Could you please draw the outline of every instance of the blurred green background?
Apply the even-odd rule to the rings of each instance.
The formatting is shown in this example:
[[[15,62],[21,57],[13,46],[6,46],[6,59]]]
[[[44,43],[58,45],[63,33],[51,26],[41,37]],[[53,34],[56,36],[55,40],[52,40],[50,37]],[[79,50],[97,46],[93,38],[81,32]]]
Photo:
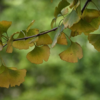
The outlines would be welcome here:
[[[0,53],[5,61],[7,66],[12,67],[18,67],[16,68],[21,69],[25,68],[27,70],[27,74],[25,78],[25,82],[18,87],[19,86],[13,87],[8,88],[10,89],[0,88],[0,100],[100,100],[100,53],[96,51],[92,45],[87,41],[87,37],[83,34],[81,35],[71,39],[77,42],[82,45],[83,51],[83,58],[77,63],[68,63],[64,61],[62,61],[59,57],[59,53],[60,53],[67,48],[65,47],[67,46],[57,45],[53,48],[51,48],[51,53],[50,57],[48,61],[38,65],[30,63],[26,58],[26,54],[33,48],[31,48],[28,50],[22,50],[14,49],[13,53],[9,54],[5,53],[6,48],[1,52]],[[51,29],[50,24],[54,16],[53,15],[55,7],[57,6],[60,0],[53,0],[53,3],[50,2],[50,0],[0,0],[0,21],[4,20],[11,21],[12,21],[12,25],[8,31],[9,35],[9,36],[15,32],[25,29],[26,29],[32,20],[36,20],[33,26],[33,28],[37,28],[41,31],[47,30]],[[53,33],[49,33],[52,38],[54,33],[56,32],[51,32]],[[68,34],[69,30],[65,30],[66,34]],[[92,3],[89,7],[94,7]],[[83,0],[83,5],[86,0]]]

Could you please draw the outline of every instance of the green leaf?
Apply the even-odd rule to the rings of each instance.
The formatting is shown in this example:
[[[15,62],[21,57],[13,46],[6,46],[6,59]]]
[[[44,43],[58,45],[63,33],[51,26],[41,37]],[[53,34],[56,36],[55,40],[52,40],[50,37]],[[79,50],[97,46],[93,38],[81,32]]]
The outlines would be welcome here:
[[[80,18],[76,12],[75,10],[72,10],[70,14],[65,17],[63,23],[65,28],[69,27],[67,28],[69,28],[73,26],[73,24],[77,23],[80,19]]]
[[[93,45],[96,50],[100,52],[100,34],[89,34],[88,37],[89,42]]]
[[[6,33],[9,27],[11,26],[12,22],[10,21],[0,21],[0,36],[2,33]]]
[[[77,43],[73,42],[72,42],[69,48],[61,53],[59,55],[62,60],[73,63],[78,62],[78,59],[81,59],[83,57],[82,50],[81,46]]]
[[[65,7],[69,5],[70,4],[66,1],[68,0],[63,0],[57,5],[59,6],[55,8],[55,10],[54,15],[56,19],[59,13],[60,14],[61,14],[61,10]]]
[[[75,10],[80,4],[80,0],[72,0],[74,1],[70,4],[70,8],[73,8],[73,6]]]
[[[45,45],[46,46],[37,47],[36,45],[35,47],[32,51],[27,54],[27,59],[31,62],[36,64],[40,64],[43,63],[43,60],[46,61],[48,60],[50,53],[50,48],[49,47]]]
[[[11,67],[9,68],[3,65],[0,67],[0,87],[2,87],[9,88],[10,84],[12,88],[13,86],[17,85],[19,86],[23,81],[24,83],[24,78],[26,75],[26,70],[25,69],[19,70],[18,71],[15,67]]]
[[[63,25],[59,26],[55,35],[52,45],[53,48],[56,44],[60,34],[61,34],[64,29],[64,25],[62,24]]]

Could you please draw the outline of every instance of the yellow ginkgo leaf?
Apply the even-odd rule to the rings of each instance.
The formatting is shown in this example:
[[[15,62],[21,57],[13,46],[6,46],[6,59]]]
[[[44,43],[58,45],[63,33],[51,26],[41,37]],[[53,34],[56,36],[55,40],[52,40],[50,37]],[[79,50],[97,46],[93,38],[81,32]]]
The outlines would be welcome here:
[[[15,34],[19,34],[19,32],[15,32],[17,33],[12,34],[7,43],[7,47],[6,52],[8,53],[12,53],[13,49],[12,42],[13,44],[13,37]]]
[[[43,60],[46,61],[48,60],[50,53],[50,48],[49,47],[45,45],[46,46],[39,47],[35,46],[35,47],[32,51],[27,54],[27,59],[31,62],[36,64],[40,64],[43,63]]]
[[[25,40],[14,41],[13,44],[14,47],[20,49],[28,49],[29,47],[34,45],[33,41],[31,44],[30,41],[35,37]],[[18,38],[22,38],[30,36],[35,35],[39,33],[39,30],[37,29],[30,29],[27,33],[25,30],[21,31],[18,37],[17,36],[17,40]]]
[[[8,28],[11,26],[12,22],[10,21],[0,21],[0,35],[3,33],[7,32]]]
[[[83,57],[82,50],[81,46],[77,43],[72,42],[70,47],[66,50],[59,54],[60,58],[65,61],[73,63],[78,62],[78,59],[81,59]]]
[[[24,83],[24,78],[26,75],[26,70],[25,69],[19,70],[18,71],[15,67],[9,68],[3,65],[0,67],[0,87],[10,88],[9,87],[9,86],[14,87],[12,86],[18,85],[19,86],[23,81]]]
[[[52,43],[52,39],[51,38],[48,34],[45,34],[38,37],[39,38],[37,42],[36,43],[37,46],[50,44]]]
[[[67,41],[66,37],[64,32],[63,31],[59,37],[58,36],[57,42],[58,44],[67,45],[68,44]]]

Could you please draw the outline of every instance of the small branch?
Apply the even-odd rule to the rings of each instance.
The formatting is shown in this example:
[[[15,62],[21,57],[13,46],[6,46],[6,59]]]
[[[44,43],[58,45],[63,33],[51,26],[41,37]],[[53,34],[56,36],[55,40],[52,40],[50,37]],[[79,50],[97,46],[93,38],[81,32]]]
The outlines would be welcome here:
[[[54,28],[50,30],[43,32],[38,33],[40,34],[30,36],[28,37],[23,38],[15,39],[13,41],[26,40],[30,38],[36,37],[41,35],[46,34],[50,32],[54,31],[58,29],[58,27]]]
[[[87,0],[81,12],[83,13],[83,12],[88,4],[88,3],[92,1],[93,0]]]
[[[54,28],[50,30],[43,32],[38,33],[40,34],[34,35],[27,37],[16,39],[12,40],[14,41],[25,40],[26,40],[30,38],[36,37],[41,35],[46,34],[50,32],[55,31],[59,28],[57,27],[55,28]],[[88,4],[88,3],[92,1],[93,0],[87,0],[82,10],[81,9],[82,14],[83,12]],[[8,44],[6,44],[2,47],[4,47]]]

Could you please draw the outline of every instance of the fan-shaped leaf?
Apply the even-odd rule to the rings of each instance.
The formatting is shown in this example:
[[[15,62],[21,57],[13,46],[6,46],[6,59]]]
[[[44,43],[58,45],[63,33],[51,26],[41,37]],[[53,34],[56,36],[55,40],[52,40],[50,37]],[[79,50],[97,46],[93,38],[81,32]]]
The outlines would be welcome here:
[[[80,4],[80,0],[72,0],[74,1],[70,4],[70,8],[73,8],[73,6],[75,10]]]
[[[0,87],[4,87],[9,88],[9,86],[10,84],[12,88],[14,86],[17,85],[19,86],[23,81],[24,83],[24,78],[26,75],[26,70],[25,69],[19,70],[18,70],[15,68],[14,67],[10,68],[7,67],[3,65],[0,67]]]
[[[99,11],[95,9],[85,9],[82,15],[82,19],[87,20],[85,21],[90,22],[95,18],[96,18],[100,16],[100,11]]]
[[[73,63],[78,62],[78,59],[81,59],[83,57],[82,50],[81,46],[77,43],[72,42],[70,47],[66,50],[59,54],[60,58],[65,61]]]
[[[46,34],[38,36],[39,39],[38,40],[36,43],[37,46],[50,44],[52,43],[52,39],[51,38],[48,34]]]
[[[37,47],[36,45],[35,49],[34,49],[30,52],[27,54],[27,59],[31,62],[36,64],[40,64],[43,63],[43,60],[47,61],[49,57],[50,53],[50,48],[47,46]]]
[[[66,37],[64,32],[62,32],[60,36],[58,38],[57,42],[58,44],[67,45],[68,44],[67,41]]]
[[[0,35],[3,33],[7,32],[8,28],[11,26],[12,22],[10,21],[0,21]]]
[[[88,37],[89,42],[94,46],[94,48],[100,52],[100,34],[89,34]]]

